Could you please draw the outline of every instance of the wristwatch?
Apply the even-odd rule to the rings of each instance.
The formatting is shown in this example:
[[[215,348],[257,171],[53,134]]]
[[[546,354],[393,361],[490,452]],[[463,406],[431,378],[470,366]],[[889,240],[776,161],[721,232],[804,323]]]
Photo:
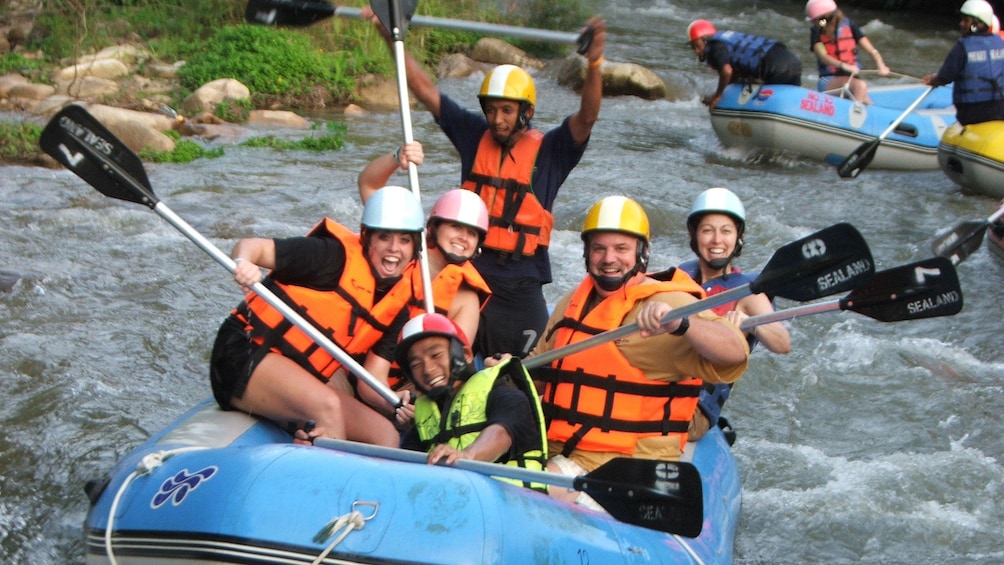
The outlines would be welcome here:
[[[689,317],[683,317],[680,321],[678,328],[674,331],[669,333],[670,335],[677,336],[683,336],[688,330],[690,326]]]

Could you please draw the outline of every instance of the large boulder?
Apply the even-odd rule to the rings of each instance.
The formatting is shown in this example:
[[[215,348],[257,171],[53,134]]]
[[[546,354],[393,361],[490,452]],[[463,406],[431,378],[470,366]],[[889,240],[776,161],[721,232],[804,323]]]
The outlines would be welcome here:
[[[213,112],[222,102],[235,102],[250,99],[250,90],[238,80],[231,78],[222,78],[207,83],[200,87],[185,99],[182,105],[183,114],[194,115],[206,111]]]
[[[516,65],[528,70],[541,70],[547,66],[544,62],[528,55],[525,51],[497,38],[486,37],[477,41],[470,56],[475,60],[497,65],[504,64]]]
[[[664,98],[667,93],[666,85],[659,76],[652,71],[642,66],[632,63],[621,63],[606,61],[600,67],[603,83],[603,92],[604,96],[632,95],[651,100]],[[580,91],[584,83],[587,67],[587,62],[582,56],[572,54],[559,62],[557,69],[558,83]]]

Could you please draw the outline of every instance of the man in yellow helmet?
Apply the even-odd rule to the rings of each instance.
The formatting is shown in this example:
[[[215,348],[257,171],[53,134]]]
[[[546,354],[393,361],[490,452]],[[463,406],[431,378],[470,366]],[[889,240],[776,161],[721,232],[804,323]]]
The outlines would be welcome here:
[[[605,44],[605,20],[592,17],[584,29],[592,28],[592,38],[585,54],[587,68],[579,110],[565,119],[561,125],[543,134],[530,123],[535,113],[536,92],[532,77],[522,68],[503,64],[487,74],[478,94],[483,113],[469,111],[441,92],[434,81],[412,57],[406,54],[407,84],[419,102],[427,108],[460,154],[462,186],[479,194],[489,209],[490,223],[482,254],[472,261],[494,293],[486,305],[474,344],[475,352],[486,356],[503,351],[524,357],[534,346],[548,317],[542,286],[552,281],[548,248],[553,219],[551,211],[560,186],[582,157],[600,109],[602,94],[601,67]],[[374,20],[390,43],[391,38],[369,8],[363,8],[361,16]]]
[[[639,203],[620,195],[599,200],[587,213],[582,232],[587,277],[557,303],[543,335],[531,357],[628,324],[637,323],[641,332],[570,354],[531,372],[542,393],[542,408],[549,419],[548,436],[549,470],[577,476],[592,470],[617,456],[677,460],[685,449],[689,426],[697,406],[702,383],[734,383],[745,371],[750,349],[739,329],[709,310],[662,325],[661,320],[673,309],[705,297],[703,289],[686,273],[677,269],[646,275],[649,253],[649,222]],[[579,493],[570,491],[567,498],[576,499]]]

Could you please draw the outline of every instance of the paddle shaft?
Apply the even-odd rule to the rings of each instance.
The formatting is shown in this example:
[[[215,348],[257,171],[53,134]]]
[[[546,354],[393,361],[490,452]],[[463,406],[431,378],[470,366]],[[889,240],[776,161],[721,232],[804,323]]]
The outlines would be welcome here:
[[[930,86],[909,106],[908,106],[904,112],[892,122],[888,128],[880,134],[876,141],[880,141],[882,140],[895,130],[895,129],[909,114],[913,112],[936,87],[934,86]]]
[[[405,145],[414,141],[408,91],[404,39],[405,28],[403,24],[406,16],[403,14],[400,0],[389,0],[391,22],[387,22],[387,27],[393,39],[393,48],[396,67],[398,93],[403,136]],[[434,299],[432,291],[431,274],[429,263],[427,237],[419,237],[420,251],[420,267],[421,273],[424,305],[427,313],[435,312]],[[408,165],[409,184],[417,200],[421,201],[420,187],[417,166],[409,160]]]
[[[845,309],[841,299],[836,299],[812,304],[808,304],[777,311],[754,316],[744,319],[740,325],[740,329],[745,331],[757,326],[775,322],[788,320],[802,316]]]
[[[625,337],[639,331],[639,325],[635,322],[598,334],[586,339],[560,347],[526,359],[522,362],[525,368],[530,369],[543,366],[559,358],[576,353],[597,345]],[[663,326],[670,322],[744,297],[752,293],[749,283],[687,305],[672,309],[660,321]]]
[[[451,466],[441,462],[440,465],[474,472],[485,475],[501,477],[532,483],[547,484],[576,490],[576,477],[559,474],[468,459],[458,458]],[[319,437],[314,439],[315,446],[361,455],[412,463],[426,464],[428,453],[386,447],[343,440]]]
[[[837,167],[838,174],[843,178],[855,178],[872,161],[879,145],[905,118],[919,106],[922,102],[936,87],[930,86],[909,106],[875,139],[862,144]]]
[[[480,22],[474,22],[437,17],[415,15],[410,18],[410,24],[426,27],[464,31],[489,35],[494,35],[556,43],[579,44],[582,36],[577,33],[563,32]],[[341,6],[336,6],[334,16],[359,19],[362,9]]]

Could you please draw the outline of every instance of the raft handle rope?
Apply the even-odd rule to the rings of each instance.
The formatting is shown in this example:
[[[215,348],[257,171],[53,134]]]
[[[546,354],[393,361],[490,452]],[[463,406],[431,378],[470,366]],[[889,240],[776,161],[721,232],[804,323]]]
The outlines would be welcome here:
[[[105,546],[106,554],[111,565],[118,564],[113,552],[112,541],[112,533],[114,529],[114,518],[121,499],[133,480],[140,476],[148,474],[158,468],[166,461],[175,455],[182,453],[207,449],[206,447],[187,447],[160,451],[148,454],[141,459],[136,468],[125,480],[116,493],[110,508],[105,533]]]
[[[375,517],[379,509],[379,503],[375,502],[358,500],[352,503],[352,511],[331,520],[314,536],[313,540],[317,543],[322,543],[342,530],[337,536],[317,557],[311,565],[320,565],[332,550],[336,547],[354,530],[360,530],[365,526],[365,522]],[[356,507],[367,506],[373,510],[368,516],[364,516]]]

